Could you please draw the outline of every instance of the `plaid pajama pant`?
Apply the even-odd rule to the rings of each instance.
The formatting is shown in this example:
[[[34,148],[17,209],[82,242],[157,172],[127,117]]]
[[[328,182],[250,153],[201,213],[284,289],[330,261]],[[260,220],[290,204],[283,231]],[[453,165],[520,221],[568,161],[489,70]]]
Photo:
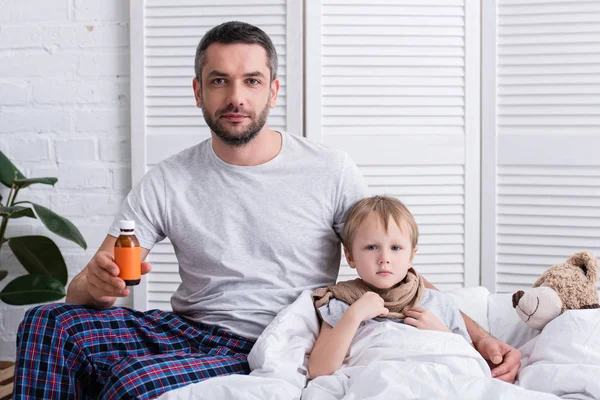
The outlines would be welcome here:
[[[115,307],[103,311],[72,304],[49,304],[29,309],[18,330],[13,399],[60,399],[83,398],[118,399],[147,399],[156,397],[167,391],[212,377],[233,374],[246,374],[250,373],[247,356],[255,342],[235,335],[218,327],[191,322],[173,313],[156,310],[141,312],[122,307]]]

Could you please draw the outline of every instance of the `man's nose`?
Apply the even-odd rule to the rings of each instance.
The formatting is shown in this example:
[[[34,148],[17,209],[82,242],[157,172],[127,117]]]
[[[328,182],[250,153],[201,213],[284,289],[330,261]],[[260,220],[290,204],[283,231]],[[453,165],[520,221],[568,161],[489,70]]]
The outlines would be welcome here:
[[[243,88],[241,84],[236,82],[234,82],[230,87],[230,89],[228,95],[228,102],[237,107],[238,106],[242,106],[244,105],[243,94]]]

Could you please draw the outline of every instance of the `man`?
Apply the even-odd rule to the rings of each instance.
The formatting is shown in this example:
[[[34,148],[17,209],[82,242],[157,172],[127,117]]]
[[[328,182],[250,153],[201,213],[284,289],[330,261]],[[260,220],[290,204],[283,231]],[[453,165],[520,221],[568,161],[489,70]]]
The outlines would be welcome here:
[[[68,287],[67,304],[46,305],[29,310],[19,329],[14,397],[59,398],[97,396],[101,398],[151,398],[171,389],[219,375],[249,372],[247,356],[255,340],[280,310],[292,303],[302,290],[333,284],[337,275],[341,251],[340,240],[346,210],[368,193],[358,169],[346,154],[286,133],[270,130],[266,122],[269,110],[275,106],[280,85],[277,75],[277,56],[271,40],[262,30],[242,22],[227,22],[208,31],[197,48],[193,86],[196,101],[211,131],[211,138],[164,161],[148,172],[129,194],[98,252]],[[173,313],[154,310],[142,312],[112,306],[117,297],[130,295],[113,261],[113,246],[118,235],[117,222],[121,219],[134,220],[144,259],[155,243],[169,236],[177,255],[182,283],[172,298]],[[519,353],[493,338],[467,319],[467,325],[479,351],[497,364],[501,379],[513,380],[518,368]],[[142,263],[143,275],[151,270],[149,263]]]

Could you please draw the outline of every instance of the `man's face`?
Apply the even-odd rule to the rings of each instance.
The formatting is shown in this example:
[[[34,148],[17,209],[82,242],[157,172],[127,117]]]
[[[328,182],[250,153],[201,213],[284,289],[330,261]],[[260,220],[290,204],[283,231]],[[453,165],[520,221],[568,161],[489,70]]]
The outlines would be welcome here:
[[[270,74],[266,52],[260,45],[239,43],[228,44],[214,43],[207,48],[205,55],[206,62],[202,70],[202,86],[195,78],[193,84],[197,106],[202,109],[203,115],[209,128],[225,143],[234,146],[242,146],[250,142],[261,130],[266,125],[269,109],[274,108],[279,88],[279,80],[270,81]]]

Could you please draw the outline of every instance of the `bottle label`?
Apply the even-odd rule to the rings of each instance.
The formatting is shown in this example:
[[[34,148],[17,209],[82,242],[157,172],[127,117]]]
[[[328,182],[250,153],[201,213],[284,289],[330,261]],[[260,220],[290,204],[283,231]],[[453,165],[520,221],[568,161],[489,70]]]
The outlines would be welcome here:
[[[119,277],[124,280],[137,280],[141,278],[141,247],[114,247],[114,258],[115,262],[119,267]]]

